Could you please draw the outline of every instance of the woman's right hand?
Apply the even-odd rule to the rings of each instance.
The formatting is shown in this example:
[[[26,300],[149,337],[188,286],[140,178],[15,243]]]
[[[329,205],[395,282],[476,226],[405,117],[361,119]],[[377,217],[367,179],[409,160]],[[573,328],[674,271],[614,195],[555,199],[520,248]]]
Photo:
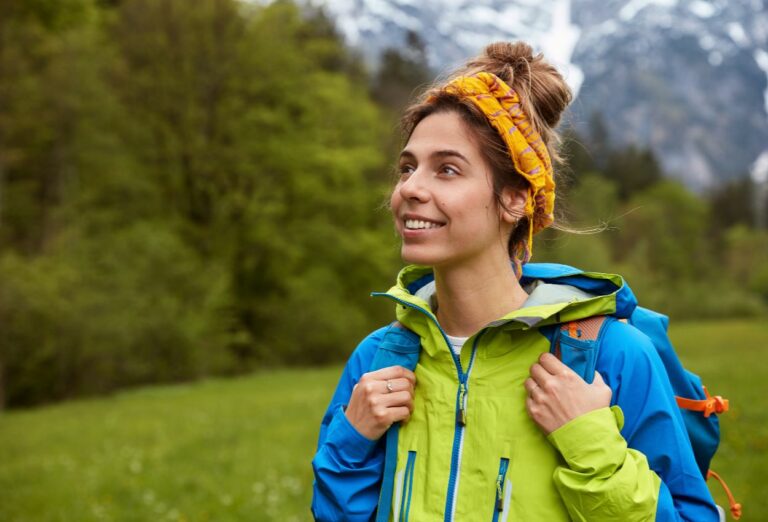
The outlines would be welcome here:
[[[370,440],[378,440],[394,422],[408,420],[413,410],[413,399],[416,380],[413,372],[401,366],[392,366],[364,374],[353,388],[351,397],[345,413],[348,420],[359,433]]]

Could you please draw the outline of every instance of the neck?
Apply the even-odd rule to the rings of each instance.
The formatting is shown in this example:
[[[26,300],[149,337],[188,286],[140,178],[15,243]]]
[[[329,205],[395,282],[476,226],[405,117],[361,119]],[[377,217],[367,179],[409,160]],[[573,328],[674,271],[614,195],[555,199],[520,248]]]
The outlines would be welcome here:
[[[529,295],[521,287],[509,260],[506,255],[480,265],[466,266],[438,267],[434,268],[438,306],[437,315],[438,321],[446,333],[455,336],[470,336],[491,322],[521,307]]]

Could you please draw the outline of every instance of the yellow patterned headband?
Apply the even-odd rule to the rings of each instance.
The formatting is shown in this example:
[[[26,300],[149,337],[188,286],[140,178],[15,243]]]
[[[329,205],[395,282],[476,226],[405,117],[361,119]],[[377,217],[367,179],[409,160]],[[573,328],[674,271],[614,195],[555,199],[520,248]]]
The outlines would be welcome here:
[[[519,253],[524,258],[515,260],[526,263],[532,254],[532,245],[533,235],[553,223],[554,217],[555,186],[551,161],[547,148],[542,139],[523,110],[518,94],[502,80],[493,74],[484,72],[473,75],[457,77],[446,85],[442,91],[470,101],[480,109],[505,142],[517,172],[529,182],[529,193],[526,203],[525,212],[530,221],[529,235],[527,243]],[[426,101],[431,102],[435,97],[431,97]]]

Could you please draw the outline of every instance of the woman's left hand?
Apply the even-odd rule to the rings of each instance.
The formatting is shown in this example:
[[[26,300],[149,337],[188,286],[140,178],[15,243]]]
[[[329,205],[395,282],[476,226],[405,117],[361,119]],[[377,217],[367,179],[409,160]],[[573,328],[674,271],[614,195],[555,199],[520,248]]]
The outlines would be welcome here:
[[[550,353],[544,353],[531,368],[531,377],[525,380],[524,385],[528,393],[526,404],[529,415],[547,435],[577,417],[594,410],[609,406],[613,391],[605,383],[597,371],[592,384],[588,384],[576,373]]]

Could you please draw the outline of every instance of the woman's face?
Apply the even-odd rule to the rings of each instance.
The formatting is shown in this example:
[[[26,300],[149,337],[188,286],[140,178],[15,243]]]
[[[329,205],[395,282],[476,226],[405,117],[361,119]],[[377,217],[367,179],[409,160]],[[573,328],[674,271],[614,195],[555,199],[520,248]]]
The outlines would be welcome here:
[[[397,230],[402,239],[401,255],[405,262],[433,266],[445,266],[461,264],[488,256],[507,255],[507,240],[512,227],[524,204],[524,195],[506,189],[502,196],[505,206],[514,212],[501,211],[493,193],[491,172],[482,155],[476,140],[456,112],[443,112],[428,116],[417,125],[401,154],[399,165],[400,178],[391,195],[391,205]]]

